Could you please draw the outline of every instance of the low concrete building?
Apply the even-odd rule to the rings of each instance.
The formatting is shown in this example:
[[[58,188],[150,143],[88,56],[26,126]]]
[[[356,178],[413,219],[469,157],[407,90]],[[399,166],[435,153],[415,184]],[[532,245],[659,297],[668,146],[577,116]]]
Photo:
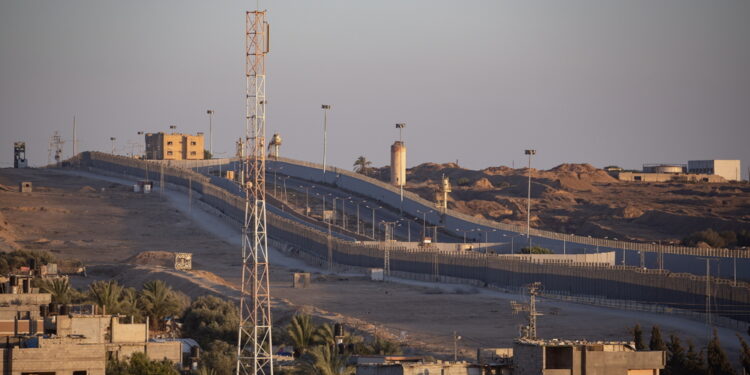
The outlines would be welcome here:
[[[617,172],[616,177],[619,181],[641,182],[676,182],[680,183],[689,182],[702,182],[717,183],[726,182],[726,179],[722,176],[710,174],[676,173],[660,173],[638,172]]]
[[[729,181],[739,181],[741,175],[740,160],[688,160],[687,172],[694,174],[704,174],[720,176]]]
[[[357,366],[356,375],[483,375],[484,371],[483,366],[464,362],[451,362],[445,361],[427,362],[423,362],[420,357],[409,357],[387,356],[385,357],[363,357],[358,359]]]
[[[665,366],[666,358],[664,351],[636,351],[634,343],[616,342],[598,342],[520,339],[515,342],[513,350],[513,375],[658,375]]]

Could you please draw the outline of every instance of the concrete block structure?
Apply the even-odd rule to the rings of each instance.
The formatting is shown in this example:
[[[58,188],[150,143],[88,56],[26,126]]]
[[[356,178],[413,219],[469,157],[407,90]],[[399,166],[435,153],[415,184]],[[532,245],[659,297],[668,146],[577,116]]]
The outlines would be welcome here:
[[[513,350],[513,375],[658,375],[665,366],[666,362],[666,356],[664,351],[635,351],[634,343],[614,342],[610,343],[577,341],[539,340],[520,339],[515,342]]]
[[[26,181],[24,181],[19,183],[19,192],[24,193],[31,193],[33,189],[32,188],[32,182]]]
[[[688,173],[715,175],[720,176],[729,181],[739,181],[741,175],[740,160],[689,160],[687,168]]]
[[[146,159],[157,160],[204,160],[204,149],[205,145],[203,132],[195,135],[176,133],[168,134],[160,132],[158,133],[149,133],[145,134],[146,153],[145,155]]]

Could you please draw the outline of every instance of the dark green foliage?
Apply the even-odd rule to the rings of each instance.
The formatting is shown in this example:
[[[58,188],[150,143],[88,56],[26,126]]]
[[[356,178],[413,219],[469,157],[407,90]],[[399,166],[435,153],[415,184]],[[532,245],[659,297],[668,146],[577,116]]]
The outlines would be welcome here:
[[[61,277],[59,278],[55,278],[41,279],[37,281],[37,287],[39,287],[41,291],[51,294],[52,299],[52,303],[63,304],[77,303],[82,302],[83,294],[79,291],[71,287],[67,277]]]
[[[643,339],[643,333],[641,328],[639,324],[636,324],[633,329],[632,331],[633,335],[633,339],[635,343],[636,350],[641,351],[641,350],[645,350],[645,345]]]
[[[0,253],[0,274],[6,274],[15,271],[24,266],[31,266],[31,260],[34,259],[37,266],[44,265],[55,262],[55,257],[50,253],[46,251],[37,251],[18,250],[6,253]]]
[[[726,353],[721,346],[717,335],[717,331],[714,329],[712,340],[708,342],[707,351],[707,355],[708,373],[711,375],[734,375],[736,374],[729,361]]]
[[[294,347],[294,354],[296,358],[302,355],[314,344],[315,338],[316,328],[312,321],[311,317],[309,315],[299,314],[293,317],[291,322],[287,327],[287,332]]]
[[[144,315],[148,317],[156,329],[163,329],[165,325],[164,319],[173,316],[180,315],[189,304],[189,299],[183,294],[175,291],[162,280],[154,280],[144,284],[142,289],[138,297],[138,305]]]
[[[212,159],[213,157],[213,156],[209,150],[204,149],[204,159]]]
[[[519,254],[555,254],[552,250],[545,248],[537,246],[533,246],[531,247],[526,247],[522,248],[519,252]]]
[[[649,344],[649,349],[653,351],[657,351],[658,350],[663,351],[668,350],[662,338],[660,330],[658,326],[652,326],[651,337]]]
[[[471,182],[469,178],[463,177],[461,177],[456,180],[456,184],[460,186],[468,186]]]
[[[121,361],[111,360],[107,362],[106,371],[106,375],[180,375],[172,362],[167,360],[157,361],[150,360],[143,352],[136,352],[127,360]]]
[[[750,347],[744,339],[738,334],[737,335],[741,345],[740,358],[742,366],[746,373],[750,373]]]
[[[367,175],[370,168],[372,164],[372,162],[368,160],[363,156],[359,156],[355,161],[353,165],[355,173],[356,172],[362,174]]]
[[[700,242],[704,242],[714,248],[726,248],[750,246],[750,231],[746,230],[734,231],[726,231],[718,232],[712,229],[707,229],[705,230],[696,232],[683,239],[682,243],[687,246],[695,246]]]
[[[377,337],[370,346],[371,349],[370,354],[379,355],[397,355],[402,354],[401,347],[396,343]]]
[[[298,374],[311,375],[353,375],[355,372],[355,367],[349,364],[349,355],[339,355],[336,350],[331,347],[326,345],[319,345],[309,350],[301,359],[298,366]]]
[[[237,307],[234,303],[214,296],[201,296],[194,300],[184,314],[182,319],[183,323],[182,333],[184,337],[189,337],[195,339],[202,347],[206,347],[210,343],[215,340],[220,340],[230,343],[236,342],[237,338],[237,328],[239,324],[239,319]]]
[[[703,375],[708,373],[706,367],[704,359],[702,352],[697,352],[693,343],[691,340],[688,340],[688,350],[686,355],[686,359],[685,366],[686,370],[685,374]]]
[[[212,370],[215,375],[230,375],[234,374],[234,370],[236,363],[236,347],[224,341],[218,340],[214,340],[206,346],[201,358],[201,369]]]
[[[666,375],[678,375],[687,373],[686,362],[687,360],[685,350],[682,346],[679,338],[675,335],[670,335],[670,340],[666,345],[668,350],[667,355],[667,362],[663,374]]]

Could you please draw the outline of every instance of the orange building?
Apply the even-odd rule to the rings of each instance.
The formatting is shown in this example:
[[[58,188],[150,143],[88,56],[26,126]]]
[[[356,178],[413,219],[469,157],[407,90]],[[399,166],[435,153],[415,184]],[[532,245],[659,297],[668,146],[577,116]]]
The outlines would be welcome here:
[[[167,134],[160,132],[158,133],[148,133],[145,135],[146,153],[146,159],[159,160],[200,160],[204,159],[204,137],[203,133],[197,133],[197,135],[183,134],[177,133]]]

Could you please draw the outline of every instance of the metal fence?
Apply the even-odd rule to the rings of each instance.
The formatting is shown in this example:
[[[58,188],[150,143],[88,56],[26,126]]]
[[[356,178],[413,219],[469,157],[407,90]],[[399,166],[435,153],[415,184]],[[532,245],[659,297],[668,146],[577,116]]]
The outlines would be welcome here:
[[[532,282],[541,281],[550,295],[637,302],[697,313],[705,312],[706,290],[710,287],[713,307],[712,314],[746,322],[750,321],[750,284],[712,277],[627,266],[614,266],[586,263],[528,261],[511,256],[470,252],[448,252],[432,251],[428,248],[416,250],[385,245],[365,244],[337,238],[291,219],[269,212],[268,217],[269,238],[284,243],[295,250],[327,261],[330,253],[334,263],[359,267],[384,268],[387,251],[391,271],[424,275],[425,279],[439,280],[452,279],[469,281],[478,286],[517,288]],[[244,198],[213,184],[210,178],[186,169],[165,167],[149,169],[149,178],[158,180],[163,176],[165,182],[185,187],[189,185],[200,194],[202,200],[231,218],[242,221],[244,213]],[[83,153],[75,164],[138,177],[145,175],[147,162],[99,153]]]

